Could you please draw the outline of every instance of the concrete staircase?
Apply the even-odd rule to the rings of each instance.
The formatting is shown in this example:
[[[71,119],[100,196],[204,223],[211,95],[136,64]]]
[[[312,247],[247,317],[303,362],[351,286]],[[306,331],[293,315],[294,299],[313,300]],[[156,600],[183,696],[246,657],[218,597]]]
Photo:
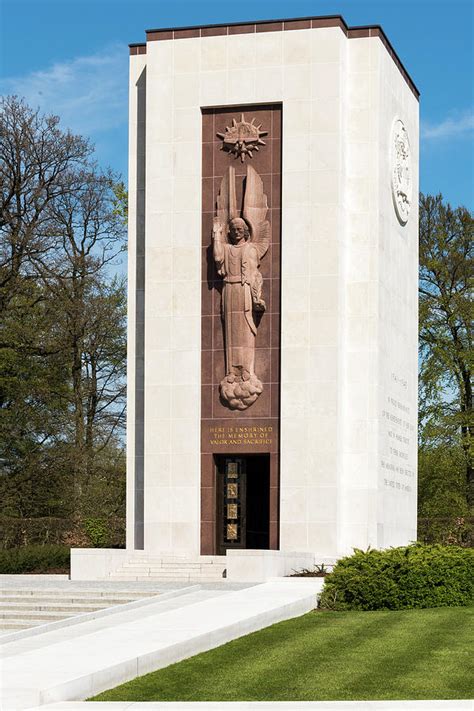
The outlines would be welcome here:
[[[121,580],[138,581],[149,580],[191,582],[214,582],[221,581],[225,578],[226,560],[225,556],[201,556],[197,559],[191,560],[174,556],[165,556],[135,555],[109,575],[111,580]]]
[[[155,593],[151,591],[143,592],[138,591],[116,590],[103,591],[97,590],[79,590],[69,591],[62,589],[5,588],[0,590],[0,634],[31,628],[51,622],[62,620],[85,613],[97,611],[141,599],[152,597]]]

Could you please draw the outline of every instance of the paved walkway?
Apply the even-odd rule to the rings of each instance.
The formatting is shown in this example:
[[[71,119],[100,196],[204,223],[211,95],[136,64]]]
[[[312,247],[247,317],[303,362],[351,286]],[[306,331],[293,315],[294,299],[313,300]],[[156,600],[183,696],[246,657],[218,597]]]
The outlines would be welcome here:
[[[219,645],[279,621],[300,615],[314,608],[321,581],[315,578],[270,582],[230,592],[225,588],[200,590],[149,605],[59,630],[3,644],[1,664],[1,711],[16,711],[53,702],[84,699],[131,679]]]
[[[232,702],[228,703],[214,702],[92,702],[85,703],[73,702],[48,705],[30,711],[473,711],[474,703],[469,700],[437,701],[428,700],[426,701],[377,701],[287,702]]]

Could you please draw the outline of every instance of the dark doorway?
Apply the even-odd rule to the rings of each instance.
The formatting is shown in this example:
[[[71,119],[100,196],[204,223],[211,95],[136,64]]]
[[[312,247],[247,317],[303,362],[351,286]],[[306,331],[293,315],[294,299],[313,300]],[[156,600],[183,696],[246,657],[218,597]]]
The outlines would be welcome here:
[[[269,505],[270,483],[270,460],[269,455],[262,455],[260,456],[249,456],[247,459],[247,488],[246,492],[247,508],[246,548],[253,549],[269,549]]]
[[[227,549],[239,548],[256,549],[269,549],[270,497],[270,455],[215,456],[218,486],[217,491],[217,554],[224,554]]]

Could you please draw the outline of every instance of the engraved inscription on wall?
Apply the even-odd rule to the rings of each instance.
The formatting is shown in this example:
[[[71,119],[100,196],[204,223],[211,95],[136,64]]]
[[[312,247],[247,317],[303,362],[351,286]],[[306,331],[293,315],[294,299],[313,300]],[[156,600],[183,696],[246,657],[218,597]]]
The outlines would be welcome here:
[[[232,426],[218,426],[209,428],[210,445],[238,446],[249,447],[265,445],[271,445],[273,440],[273,426],[243,426],[236,425]]]
[[[407,391],[407,379],[396,373],[391,373],[391,388],[385,398],[381,413],[386,437],[386,446],[380,462],[384,486],[393,490],[397,490],[409,493],[414,491],[414,481],[415,473],[410,451],[413,447],[413,440],[416,436],[416,425],[411,408],[403,397],[403,393]]]

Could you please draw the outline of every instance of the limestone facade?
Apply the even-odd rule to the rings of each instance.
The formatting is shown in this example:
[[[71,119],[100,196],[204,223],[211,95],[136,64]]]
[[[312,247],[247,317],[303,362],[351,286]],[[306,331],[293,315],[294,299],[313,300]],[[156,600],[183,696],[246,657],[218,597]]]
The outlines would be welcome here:
[[[278,549],[313,553],[321,558],[338,557],[356,547],[386,547],[416,539],[417,360],[418,178],[418,100],[416,91],[381,32],[345,32],[341,25],[301,24],[244,31],[207,35],[204,29],[176,32],[148,33],[146,46],[132,47],[130,64],[129,264],[127,548],[194,556],[201,553],[201,335],[202,133],[203,109],[269,104],[282,106],[281,156],[280,371]],[[406,222],[401,221],[392,197],[392,126],[401,119],[409,140],[412,201]]]

